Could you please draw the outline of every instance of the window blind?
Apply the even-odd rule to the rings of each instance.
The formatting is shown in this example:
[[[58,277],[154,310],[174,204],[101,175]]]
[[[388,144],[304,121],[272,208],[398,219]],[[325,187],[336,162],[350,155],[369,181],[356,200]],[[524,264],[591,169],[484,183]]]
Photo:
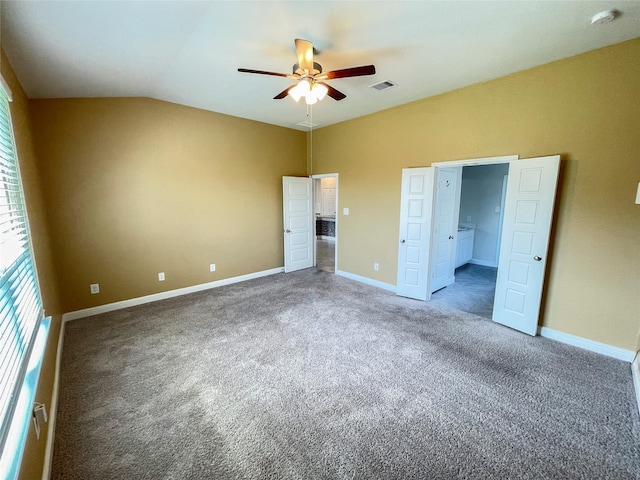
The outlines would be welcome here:
[[[30,355],[43,314],[42,305],[31,246],[28,222],[13,133],[9,108],[9,100],[4,89],[0,87],[0,449],[4,448],[6,438],[28,365]]]

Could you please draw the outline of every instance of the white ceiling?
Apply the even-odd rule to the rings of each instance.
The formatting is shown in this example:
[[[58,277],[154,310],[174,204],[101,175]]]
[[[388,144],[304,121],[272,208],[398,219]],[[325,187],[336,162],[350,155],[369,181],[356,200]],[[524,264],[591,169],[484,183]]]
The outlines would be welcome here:
[[[77,1],[1,1],[1,42],[29,98],[104,97],[149,97],[305,131],[298,123],[308,120],[305,103],[295,104],[291,98],[272,100],[292,82],[286,78],[238,73],[238,67],[289,73],[296,60],[293,39],[300,38],[312,41],[318,52],[315,59],[326,71],[374,63],[377,69],[375,76],[331,80],[330,84],[348,96],[339,103],[328,97],[313,107],[311,121],[321,127],[357,117],[640,36],[640,1],[304,1],[292,2],[272,1]],[[590,26],[591,15],[609,8],[617,8],[622,14],[610,24]],[[388,79],[398,86],[380,92],[368,86]]]

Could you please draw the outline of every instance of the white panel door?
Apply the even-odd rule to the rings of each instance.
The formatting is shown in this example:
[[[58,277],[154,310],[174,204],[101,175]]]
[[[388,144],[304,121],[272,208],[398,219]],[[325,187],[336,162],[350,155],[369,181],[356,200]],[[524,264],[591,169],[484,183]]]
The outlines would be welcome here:
[[[312,197],[312,179],[303,177],[283,177],[283,214],[284,236],[284,264],[286,273],[314,266],[313,241],[314,230],[312,222],[313,218]]]
[[[545,271],[559,166],[559,156],[551,156],[515,161],[510,163],[507,186],[501,243],[493,315],[493,320],[497,322],[531,335],[536,336]]]
[[[436,186],[433,225],[433,248],[431,256],[431,274],[430,291],[434,292],[451,284],[455,281],[454,273],[455,269],[455,251],[459,209],[458,180],[458,169],[438,168],[436,172]]]
[[[433,205],[434,167],[403,169],[402,178],[399,246],[397,284],[397,294],[403,296],[426,301],[430,297],[429,284],[429,262]]]

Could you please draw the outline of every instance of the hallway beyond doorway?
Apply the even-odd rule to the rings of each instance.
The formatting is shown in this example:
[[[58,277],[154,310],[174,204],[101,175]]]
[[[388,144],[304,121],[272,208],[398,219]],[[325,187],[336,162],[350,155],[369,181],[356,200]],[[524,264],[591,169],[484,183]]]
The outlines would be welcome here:
[[[317,238],[316,241],[316,268],[330,273],[335,273],[335,240],[329,240]]]

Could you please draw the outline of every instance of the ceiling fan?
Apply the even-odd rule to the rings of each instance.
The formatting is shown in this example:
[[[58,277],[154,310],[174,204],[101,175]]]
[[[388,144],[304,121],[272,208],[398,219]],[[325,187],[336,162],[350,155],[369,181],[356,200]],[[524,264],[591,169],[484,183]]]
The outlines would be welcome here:
[[[297,81],[274,97],[274,99],[282,99],[289,95],[297,102],[303,97],[308,105],[314,104],[321,100],[327,95],[337,101],[344,99],[346,95],[327,84],[323,81],[342,78],[371,75],[376,74],[375,65],[369,65],[336,70],[323,73],[321,65],[313,61],[314,48],[310,41],[299,39],[294,39],[298,62],[293,65],[293,72],[289,74],[241,68],[237,69],[239,72],[286,77]]]

